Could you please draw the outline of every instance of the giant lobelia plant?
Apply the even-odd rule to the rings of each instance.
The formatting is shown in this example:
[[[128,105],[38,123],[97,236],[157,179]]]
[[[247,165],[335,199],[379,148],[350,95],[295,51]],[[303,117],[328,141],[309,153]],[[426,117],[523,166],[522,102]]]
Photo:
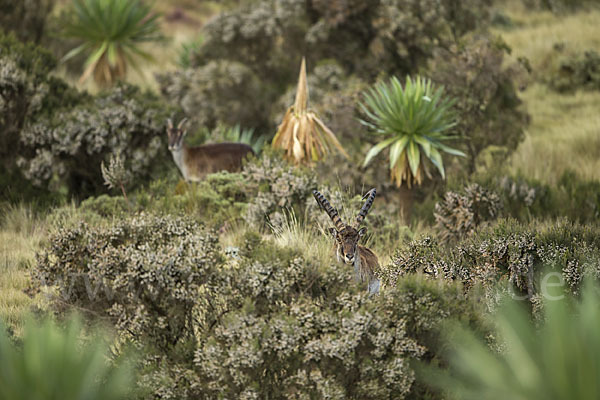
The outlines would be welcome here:
[[[288,108],[273,140],[272,147],[283,149],[287,158],[292,160],[295,164],[306,163],[320,160],[335,148],[348,159],[348,155],[333,133],[314,112],[308,109],[308,89],[305,60],[303,57],[298,83],[296,96],[294,105]]]
[[[453,100],[444,96],[443,87],[435,88],[430,80],[420,77],[414,79],[407,77],[404,87],[397,78],[392,77],[388,83],[380,82],[364,94],[364,101],[360,106],[366,117],[360,121],[382,140],[367,152],[364,162],[364,167],[384,149],[389,148],[389,166],[392,180],[400,187],[405,182],[408,187],[415,183],[420,185],[425,175],[431,177],[426,160],[433,164],[445,179],[445,171],[442,156],[442,152],[460,156],[465,156],[462,152],[448,146],[444,143],[453,137],[448,133],[456,124],[455,114],[452,110]]]
[[[150,7],[139,0],[72,0],[72,13],[63,30],[63,36],[80,40],[83,42],[66,54],[63,60],[67,60],[81,53],[87,53],[86,67],[80,79],[81,83],[93,74],[95,82],[102,85],[112,85],[115,81],[125,77],[128,65],[137,68],[137,58],[152,60],[152,56],[140,48],[140,43],[163,40],[157,20],[159,15],[152,12]]]

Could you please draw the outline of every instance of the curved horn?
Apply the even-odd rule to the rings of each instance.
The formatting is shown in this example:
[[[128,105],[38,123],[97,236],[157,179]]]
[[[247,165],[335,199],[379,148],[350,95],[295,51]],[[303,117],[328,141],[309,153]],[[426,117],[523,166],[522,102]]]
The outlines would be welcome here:
[[[185,117],[179,122],[178,127],[178,129],[182,129],[183,125],[189,120],[187,119],[189,118]]]
[[[313,190],[313,195],[318,203],[325,211],[332,220],[334,224],[336,229],[339,231],[343,230],[345,227],[336,209],[332,207],[328,200],[319,192],[317,190]]]
[[[173,128],[173,124],[171,118],[168,118],[167,121],[167,125],[169,129],[172,129]]]
[[[377,189],[373,188],[367,192],[363,197],[362,200],[367,199],[360,210],[356,220],[356,226],[359,226],[362,222],[368,213],[374,201],[376,194],[376,190]]]

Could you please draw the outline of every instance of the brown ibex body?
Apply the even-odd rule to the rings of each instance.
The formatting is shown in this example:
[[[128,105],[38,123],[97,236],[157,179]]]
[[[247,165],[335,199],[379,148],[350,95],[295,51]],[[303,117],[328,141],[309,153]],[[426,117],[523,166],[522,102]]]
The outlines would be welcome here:
[[[182,129],[187,119],[183,119],[175,129],[169,118],[167,129],[169,149],[172,154],[174,161],[186,181],[198,182],[206,175],[212,173],[222,171],[236,172],[242,169],[242,160],[249,154],[255,154],[250,146],[242,143],[233,143],[229,142],[212,144],[208,144],[192,147],[187,146],[183,141],[188,130]]]
[[[376,255],[368,248],[358,244],[359,239],[367,232],[365,227],[359,229],[360,224],[364,219],[372,205],[377,191],[373,188],[362,198],[366,200],[358,215],[354,226],[346,224],[342,221],[337,211],[320,192],[314,190],[313,194],[318,204],[322,207],[332,220],[335,226],[334,228],[330,228],[330,232],[335,239],[335,252],[338,261],[342,261],[346,264],[353,265],[355,273],[356,280],[360,282],[367,282],[368,290],[371,295],[379,292],[380,282],[375,273],[379,267],[379,263]]]

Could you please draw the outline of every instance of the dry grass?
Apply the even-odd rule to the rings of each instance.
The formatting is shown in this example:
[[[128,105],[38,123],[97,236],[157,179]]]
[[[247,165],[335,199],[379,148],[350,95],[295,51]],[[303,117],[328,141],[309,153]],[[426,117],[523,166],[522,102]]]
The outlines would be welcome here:
[[[526,132],[526,138],[514,154],[509,169],[512,173],[520,172],[527,176],[553,184],[567,168],[573,170],[581,177],[587,179],[600,179],[600,113],[600,92],[578,92],[571,94],[560,94],[552,91],[542,84],[533,83],[521,95],[525,106],[532,117],[532,121]],[[529,59],[535,73],[545,73],[553,57],[553,44],[564,43],[567,50],[577,52],[600,47],[600,36],[597,31],[600,24],[600,10],[587,10],[568,15],[556,15],[549,12],[534,12],[523,9],[521,3],[512,1],[506,7],[505,12],[518,26],[509,30],[498,30],[494,33],[500,34],[512,49],[512,59],[523,56]]]
[[[1,217],[0,234],[0,320],[14,330],[18,336],[21,332],[24,320],[32,305],[42,303],[41,296],[33,299],[23,292],[29,285],[30,280],[28,271],[35,261],[35,254],[46,237],[46,225],[26,206],[21,205],[7,207],[0,212]]]

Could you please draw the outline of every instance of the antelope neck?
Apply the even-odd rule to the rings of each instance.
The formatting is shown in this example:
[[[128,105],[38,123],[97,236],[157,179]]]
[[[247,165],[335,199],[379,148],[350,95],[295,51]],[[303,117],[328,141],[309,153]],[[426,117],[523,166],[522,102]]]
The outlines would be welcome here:
[[[172,155],[175,163],[181,172],[185,180],[187,181],[188,179],[187,169],[184,160],[184,154],[183,147],[179,147],[179,149],[175,150],[171,150]]]

